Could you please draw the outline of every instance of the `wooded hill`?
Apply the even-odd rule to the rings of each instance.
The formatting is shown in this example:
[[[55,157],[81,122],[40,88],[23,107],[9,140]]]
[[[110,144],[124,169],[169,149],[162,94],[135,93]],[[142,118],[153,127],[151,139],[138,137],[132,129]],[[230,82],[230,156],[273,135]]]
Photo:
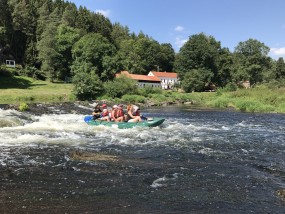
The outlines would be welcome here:
[[[186,92],[195,91],[202,91],[211,85],[222,88],[230,85],[236,85],[242,81],[249,80],[251,85],[273,81],[283,82],[285,75],[285,64],[283,58],[279,58],[277,61],[268,56],[270,48],[256,39],[250,38],[246,41],[241,41],[232,53],[227,47],[221,47],[221,43],[212,36],[202,33],[189,36],[188,40],[176,54],[170,43],[161,44],[141,31],[139,34],[131,33],[128,27],[116,22],[112,22],[104,16],[90,11],[84,7],[77,8],[75,4],[67,1],[57,0],[0,0],[0,61],[4,64],[6,60],[11,59],[22,66],[18,74],[44,80],[49,78],[50,81],[72,79],[77,96],[85,97],[94,96],[96,91],[101,92],[100,87],[105,83],[114,79],[114,74],[123,70],[138,74],[146,74],[150,71],[158,68],[162,71],[177,72],[181,81],[181,86]],[[6,69],[2,66],[1,71]]]

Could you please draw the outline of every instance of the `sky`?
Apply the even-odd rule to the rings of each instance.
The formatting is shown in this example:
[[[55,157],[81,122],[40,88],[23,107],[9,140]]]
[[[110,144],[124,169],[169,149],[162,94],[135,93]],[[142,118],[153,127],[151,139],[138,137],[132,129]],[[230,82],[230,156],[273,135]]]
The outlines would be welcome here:
[[[217,41],[221,42],[221,46],[227,48],[232,52],[239,42],[244,42],[250,39],[255,39],[263,43],[270,48],[269,56],[275,59],[282,57],[285,59],[285,0],[69,0],[69,2],[74,2],[77,7],[84,6],[91,11],[100,13],[109,18],[112,23],[118,22],[123,26],[127,26],[132,34],[142,32],[150,37],[160,43],[170,43],[177,53],[184,43],[188,40],[190,36],[201,33],[214,37]]]

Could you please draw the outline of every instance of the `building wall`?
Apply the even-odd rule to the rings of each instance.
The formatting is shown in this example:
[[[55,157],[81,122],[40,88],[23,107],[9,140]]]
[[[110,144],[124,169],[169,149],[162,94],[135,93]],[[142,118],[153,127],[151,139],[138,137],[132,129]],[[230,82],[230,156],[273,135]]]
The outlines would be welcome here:
[[[177,78],[165,78],[164,77],[160,78],[161,80],[161,85],[162,89],[171,89],[173,88],[175,83],[178,81]]]
[[[156,88],[161,88],[161,84],[160,83],[156,83],[144,82],[138,82],[137,85],[139,88],[151,87]]]
[[[167,77],[157,76],[161,81],[161,88],[164,89],[171,89],[173,88],[175,83],[179,81],[178,80],[177,78],[173,78]],[[156,76],[151,72],[149,72],[148,76]],[[168,73],[166,72],[165,72],[166,74]]]

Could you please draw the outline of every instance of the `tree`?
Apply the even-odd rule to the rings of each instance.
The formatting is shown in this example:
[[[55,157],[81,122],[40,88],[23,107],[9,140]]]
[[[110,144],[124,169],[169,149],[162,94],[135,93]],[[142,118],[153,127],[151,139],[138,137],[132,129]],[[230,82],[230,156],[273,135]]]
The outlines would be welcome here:
[[[194,77],[198,78],[197,82],[202,82],[200,79],[209,76],[208,72],[210,72],[211,79],[206,78],[203,80],[208,80],[210,82],[218,82],[217,79],[218,74],[219,58],[221,54],[221,49],[220,42],[217,42],[212,36],[208,36],[202,33],[198,34],[192,35],[186,43],[185,43],[176,56],[174,66],[175,71],[177,72],[180,79],[182,82],[184,79],[184,75],[188,74],[184,82],[184,86],[187,85],[185,81],[189,80],[194,81],[192,80]],[[193,78],[189,79],[190,75],[194,70]],[[207,73],[198,75],[197,72],[205,72]]]
[[[130,37],[129,28],[126,26],[124,27],[119,24],[120,23],[116,23],[114,24],[113,24],[112,28],[111,37],[113,42],[116,47],[116,48],[120,48],[120,45],[122,41],[130,39]]]
[[[52,83],[56,77],[57,79],[58,75],[58,69],[60,66],[60,55],[57,51],[56,42],[56,37],[57,27],[60,21],[59,11],[60,10],[56,9],[50,14],[48,21],[47,19],[47,24],[42,34],[41,39],[38,43],[37,47],[39,54],[39,59],[41,60],[42,64],[41,69],[47,76]]]
[[[285,78],[285,65],[283,57],[280,57],[276,62],[276,78],[278,79]]]
[[[92,32],[92,29],[93,25],[91,12],[85,7],[80,6],[78,11],[77,14],[75,25],[76,28],[82,29],[88,33]]]
[[[0,65],[4,59],[5,58],[7,58],[6,53],[9,52],[11,44],[11,40],[13,31],[12,24],[12,17],[10,8],[7,0],[1,0],[0,3]]]
[[[236,71],[234,65],[234,58],[232,54],[227,48],[222,48],[220,52],[220,55],[217,61],[218,72],[217,73],[213,82],[215,82],[216,85],[221,87],[225,87],[228,83],[235,82],[233,76]]]
[[[79,41],[74,44],[72,51],[73,60],[72,69],[75,74],[82,71],[82,63],[86,68],[83,70],[88,71],[93,71],[97,74],[101,81],[105,81],[111,76],[113,76],[113,70],[109,66],[107,70],[105,65],[104,67],[104,61],[106,57],[113,57],[116,52],[115,47],[105,38],[100,34],[95,33],[91,33],[82,37]]]
[[[37,29],[36,32],[38,40],[42,39],[41,38],[41,36],[47,24],[48,24],[49,16],[52,10],[51,7],[51,2],[49,1],[45,1],[43,5],[38,9]]]
[[[92,24],[93,24],[92,27],[91,32],[98,33],[105,37],[106,38],[110,41],[111,41],[112,24],[108,18],[107,18],[103,15],[99,13],[91,14]]]
[[[124,95],[127,94],[131,94],[132,92],[136,92],[137,86],[137,82],[123,75],[120,76],[112,81],[109,81],[104,84],[104,90],[107,95],[113,98],[120,98]]]
[[[86,100],[96,99],[96,97],[101,95],[103,91],[103,87],[102,83],[97,74],[93,71],[85,70],[81,70],[81,71],[76,73],[73,78],[74,90],[76,97],[81,100]],[[88,66],[84,66],[82,67],[88,68]]]
[[[80,30],[72,27],[67,26],[62,24],[58,27],[57,31],[56,40],[56,50],[60,55],[58,60],[62,63],[59,64],[58,71],[58,75],[60,79],[64,79],[67,77],[71,77],[71,74],[70,69],[73,60],[72,57],[72,52],[71,52],[73,44],[75,44],[80,38],[81,37]]]
[[[122,57],[123,61],[122,63],[125,69],[132,73],[141,74],[146,74],[150,71],[157,67],[157,65],[160,65],[160,57],[159,59],[161,49],[160,45],[157,41],[150,39],[142,34],[140,34],[136,39],[132,39],[124,40],[120,43],[120,48],[119,52]]]
[[[161,71],[165,71],[172,72],[173,70],[175,58],[175,54],[174,49],[173,49],[171,44],[167,43],[164,43],[160,45],[160,50],[158,54],[157,52],[158,58],[159,64],[158,62],[159,70]]]
[[[185,74],[183,80],[181,81],[181,85],[183,89],[187,92],[199,91],[197,92],[199,92],[204,90],[207,83],[209,83],[211,78],[213,75],[213,73],[211,71],[203,69],[193,69],[191,70]]]
[[[250,39],[244,42],[239,42],[239,43],[235,48],[234,54],[236,55],[237,62],[239,66],[244,68],[241,70],[245,70],[247,75],[243,78],[244,80],[246,76],[248,76],[251,83],[252,84],[262,82],[263,80],[264,73],[270,71],[271,69],[271,62],[270,57],[267,56],[270,50],[271,49],[264,44],[259,41],[254,39]]]
[[[75,4],[73,3],[71,3],[67,5],[64,10],[62,17],[61,23],[67,26],[71,27],[75,27],[77,14],[77,9]]]

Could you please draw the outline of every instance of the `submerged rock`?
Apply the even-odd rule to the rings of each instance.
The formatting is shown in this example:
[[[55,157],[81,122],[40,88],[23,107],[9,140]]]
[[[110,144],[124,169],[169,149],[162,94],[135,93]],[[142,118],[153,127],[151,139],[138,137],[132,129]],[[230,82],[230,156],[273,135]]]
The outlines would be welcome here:
[[[281,200],[285,201],[285,189],[282,189],[277,191],[277,195],[281,198]]]

